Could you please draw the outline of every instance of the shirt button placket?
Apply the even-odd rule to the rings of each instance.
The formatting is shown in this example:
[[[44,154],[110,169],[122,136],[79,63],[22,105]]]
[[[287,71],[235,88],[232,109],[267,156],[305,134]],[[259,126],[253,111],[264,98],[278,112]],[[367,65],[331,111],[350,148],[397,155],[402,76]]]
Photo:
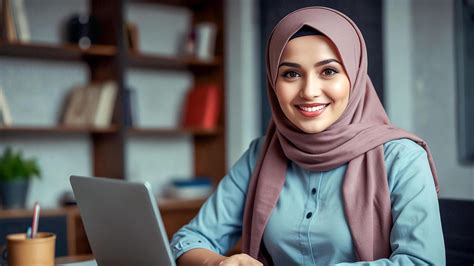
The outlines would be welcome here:
[[[322,173],[312,173],[311,176],[310,184],[311,184],[310,196],[312,199],[311,210],[308,210],[305,217],[308,224],[308,232],[311,232],[311,225],[313,221],[311,220],[316,219],[316,216],[319,204],[318,199],[318,188],[319,190],[318,183],[319,185],[322,177]],[[309,234],[308,237],[308,242],[309,260],[310,264],[311,264],[315,263],[315,259],[311,245],[311,234]]]

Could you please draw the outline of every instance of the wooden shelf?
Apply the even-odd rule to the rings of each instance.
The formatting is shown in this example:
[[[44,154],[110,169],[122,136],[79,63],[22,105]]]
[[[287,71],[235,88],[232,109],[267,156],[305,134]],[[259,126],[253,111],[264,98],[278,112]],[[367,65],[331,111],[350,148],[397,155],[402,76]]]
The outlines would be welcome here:
[[[188,7],[190,8],[202,5],[205,0],[128,0],[128,2],[133,3],[144,3],[159,4],[175,6],[180,7]]]
[[[40,59],[73,61],[86,60],[90,58],[103,57],[113,57],[118,52],[114,46],[104,45],[94,45],[87,49],[81,49],[75,45],[63,44],[65,45],[42,44],[37,44],[31,43],[26,44],[18,43],[4,43],[0,43],[0,56],[8,56],[28,58],[36,58]]]
[[[15,134],[19,133],[30,134],[46,134],[57,133],[62,134],[77,133],[81,133],[92,134],[90,133],[99,134],[114,133],[118,131],[117,127],[113,126],[108,128],[94,128],[72,127],[61,126],[55,127],[40,127],[18,126],[13,127],[0,127],[0,134],[11,134],[9,133]]]
[[[157,200],[160,211],[173,211],[188,210],[192,209],[193,210],[200,209],[200,208],[205,201],[207,199],[173,199],[163,198]]]
[[[206,199],[180,199],[159,198],[157,201],[159,209],[163,211],[175,211],[193,209],[199,209]],[[42,216],[53,216],[71,214],[76,215],[80,215],[79,210],[76,205],[71,206],[67,207],[48,208],[41,211]],[[28,216],[32,216],[33,210],[31,209],[16,209],[6,210],[0,208],[0,218],[16,218]]]
[[[175,129],[169,128],[171,129],[161,128],[130,128],[127,133],[132,136],[159,135],[168,135],[172,136],[177,135],[183,135],[188,134],[198,136],[214,136],[222,132],[221,128],[208,129],[202,128],[179,128]]]
[[[205,69],[222,67],[222,58],[216,58],[211,61],[204,61],[193,58],[178,58],[166,56],[147,54],[128,53],[128,59],[130,66],[135,67],[153,68],[168,69]]]

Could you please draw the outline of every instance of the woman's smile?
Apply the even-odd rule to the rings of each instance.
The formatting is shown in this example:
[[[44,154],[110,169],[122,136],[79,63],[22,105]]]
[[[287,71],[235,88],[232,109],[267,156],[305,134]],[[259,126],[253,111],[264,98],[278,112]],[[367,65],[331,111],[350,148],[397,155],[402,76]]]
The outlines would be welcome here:
[[[312,118],[320,116],[326,109],[326,107],[330,104],[315,103],[311,103],[313,104],[303,104],[295,105],[295,106],[300,113],[305,117]]]

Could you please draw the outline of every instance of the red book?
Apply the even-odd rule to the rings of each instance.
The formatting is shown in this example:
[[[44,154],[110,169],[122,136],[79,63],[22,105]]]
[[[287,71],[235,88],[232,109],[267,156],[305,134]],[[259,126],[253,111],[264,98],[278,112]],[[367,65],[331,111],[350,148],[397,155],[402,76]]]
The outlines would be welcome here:
[[[220,110],[221,100],[219,88],[214,85],[208,85],[204,86],[199,86],[191,89],[188,92],[185,99],[184,110],[183,127],[191,127],[211,129],[217,126]]]

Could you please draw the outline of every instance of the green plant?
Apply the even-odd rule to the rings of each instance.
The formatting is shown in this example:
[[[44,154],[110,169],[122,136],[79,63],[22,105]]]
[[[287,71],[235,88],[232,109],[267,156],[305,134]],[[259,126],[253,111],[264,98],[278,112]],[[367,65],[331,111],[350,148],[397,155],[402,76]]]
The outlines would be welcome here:
[[[34,177],[40,178],[41,174],[39,166],[36,159],[28,159],[24,158],[22,152],[20,151],[15,152],[8,146],[0,157],[0,181],[3,181],[28,180]]]

